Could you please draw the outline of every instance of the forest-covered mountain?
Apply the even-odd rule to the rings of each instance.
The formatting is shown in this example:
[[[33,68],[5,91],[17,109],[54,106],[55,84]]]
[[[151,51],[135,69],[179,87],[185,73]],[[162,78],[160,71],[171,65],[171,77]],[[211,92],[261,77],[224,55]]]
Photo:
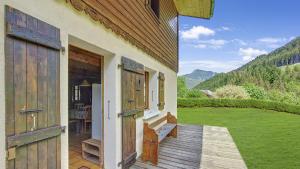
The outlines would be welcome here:
[[[300,38],[296,38],[296,39],[287,44],[282,47],[277,49],[266,55],[262,55],[258,57],[252,61],[237,69],[233,71],[226,73],[220,73],[216,75],[210,79],[200,83],[193,89],[198,90],[204,90],[206,89],[214,91],[224,86],[229,85],[243,86],[247,88],[247,86],[260,91],[260,94],[266,99],[276,101],[289,103],[294,104],[300,104]]]
[[[218,74],[212,78],[201,83],[194,87],[197,89],[207,89],[214,90],[218,88],[228,84],[241,85],[248,83],[252,83],[259,86],[269,89],[277,88],[283,90],[287,90],[290,81],[294,81],[298,84],[299,83],[300,74],[297,70],[298,67],[286,71],[282,71],[278,68],[279,66],[290,65],[300,63],[300,36],[285,45],[277,49],[266,55],[262,55],[258,57],[252,61],[244,65],[236,70],[226,73],[222,73]]]
[[[215,75],[216,75],[216,72],[208,71],[197,69],[192,72],[193,73],[183,75],[182,77],[186,78],[185,79],[186,84],[187,88],[192,88],[199,84],[201,82],[209,79]]]
[[[296,63],[300,63],[300,37],[298,37],[285,45],[277,49],[266,55],[262,55],[257,57],[257,58],[245,65],[240,68],[247,68],[247,67],[252,65],[265,63],[266,64],[274,65],[278,67],[287,65],[291,65]]]

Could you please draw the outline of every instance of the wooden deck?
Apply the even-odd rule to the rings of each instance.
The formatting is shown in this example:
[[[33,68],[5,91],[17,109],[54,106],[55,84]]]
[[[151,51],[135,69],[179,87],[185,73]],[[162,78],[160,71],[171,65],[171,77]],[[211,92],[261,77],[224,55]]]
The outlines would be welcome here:
[[[167,137],[160,145],[159,150],[159,158],[158,165],[154,166],[149,162],[144,162],[139,158],[135,164],[130,168],[135,169],[248,169],[243,159],[240,154],[238,149],[233,140],[227,128],[221,127],[212,126],[208,126],[178,125],[178,138],[171,138]]]
[[[133,169],[190,169],[200,169],[200,163],[202,151],[202,141],[203,129],[201,126],[185,125],[178,125],[178,138],[172,138],[168,137],[164,139],[159,148],[159,156],[158,165],[154,166],[149,162],[144,162],[139,158],[135,164],[130,168]]]

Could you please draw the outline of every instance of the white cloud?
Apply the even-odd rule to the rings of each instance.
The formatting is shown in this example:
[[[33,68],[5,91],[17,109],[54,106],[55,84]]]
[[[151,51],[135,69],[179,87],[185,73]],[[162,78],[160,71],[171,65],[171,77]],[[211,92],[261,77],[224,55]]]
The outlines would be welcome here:
[[[189,73],[196,69],[200,69],[205,70],[219,72],[228,72],[237,68],[243,65],[244,63],[245,62],[237,61],[225,61],[203,60],[196,60],[192,61],[180,61],[179,64],[179,73],[180,75]]]
[[[236,42],[241,45],[244,46],[248,45],[247,44],[246,42],[240,39],[233,39],[232,42]]]
[[[261,38],[257,40],[257,41],[265,43],[270,44],[278,43],[286,41],[286,38],[277,38],[268,37],[264,38]]]
[[[214,30],[219,31],[230,31],[232,30],[228,27],[224,26],[217,28]]]
[[[286,38],[282,37],[284,38],[282,38],[266,37],[255,40],[260,44],[258,45],[265,45],[266,47],[273,48],[271,49],[277,48],[294,39],[296,37],[292,36],[292,37]]]
[[[184,29],[188,29],[190,27],[189,24],[184,24],[182,25]]]
[[[229,31],[231,29],[228,27],[225,26],[221,27],[224,31]]]
[[[203,44],[198,44],[193,46],[196,48],[198,48],[202,49],[207,48],[207,45]]]
[[[201,36],[211,36],[215,34],[215,31],[206,27],[202,26],[193,26],[192,28],[184,31],[180,31],[181,37],[184,39],[197,39]]]
[[[297,37],[294,36],[291,36],[289,39],[289,41],[293,40]]]
[[[227,41],[226,40],[218,39],[220,40],[211,39],[210,40],[204,41],[202,41],[202,42],[217,46],[221,46],[227,43]]]
[[[216,49],[220,48],[228,42],[228,41],[221,39],[211,39],[209,40],[198,40],[196,45],[194,45],[194,47],[199,48],[206,48],[208,47]]]
[[[267,54],[267,51],[263,50],[256,49],[252,48],[240,48],[239,51],[239,55],[241,55],[242,56],[244,61],[250,61],[257,57],[258,56],[263,54]]]

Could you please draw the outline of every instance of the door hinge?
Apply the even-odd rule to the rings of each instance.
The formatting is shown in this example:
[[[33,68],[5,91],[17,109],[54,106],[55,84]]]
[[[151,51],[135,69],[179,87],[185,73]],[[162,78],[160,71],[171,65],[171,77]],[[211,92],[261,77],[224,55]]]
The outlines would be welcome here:
[[[9,148],[7,151],[7,160],[12,160],[16,158],[16,147],[11,147],[13,148]]]
[[[118,64],[118,68],[123,68],[124,64]]]
[[[136,101],[133,99],[129,99],[128,102],[131,103]]]
[[[122,113],[118,113],[118,117],[123,117],[124,115],[123,111]]]
[[[123,160],[118,163],[118,167],[122,166],[124,162],[124,160]]]
[[[61,132],[64,133],[66,132],[66,126],[61,126]]]

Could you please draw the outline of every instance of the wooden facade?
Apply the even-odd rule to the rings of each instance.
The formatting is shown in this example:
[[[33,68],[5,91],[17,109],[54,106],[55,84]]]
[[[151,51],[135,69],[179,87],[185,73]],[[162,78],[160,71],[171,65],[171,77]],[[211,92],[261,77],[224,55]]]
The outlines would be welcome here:
[[[130,1],[108,0],[67,0],[74,8],[80,11],[83,11],[87,14],[94,20],[98,21],[108,28],[151,56],[168,67],[177,72],[178,70],[178,13],[173,0],[159,0],[159,16],[157,16],[151,7],[149,0],[136,0]]]

